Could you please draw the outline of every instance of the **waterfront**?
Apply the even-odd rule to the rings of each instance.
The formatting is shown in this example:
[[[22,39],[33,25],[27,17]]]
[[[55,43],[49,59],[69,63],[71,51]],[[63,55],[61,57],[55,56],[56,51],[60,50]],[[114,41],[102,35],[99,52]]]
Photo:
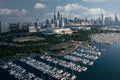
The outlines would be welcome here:
[[[107,50],[101,53],[103,54],[101,56],[90,69],[86,72],[80,75],[82,76],[81,78],[79,77],[81,80],[119,80],[120,78],[119,73],[120,75],[120,68],[119,70],[120,64],[120,52],[119,54],[120,50],[120,43],[114,44],[110,45],[112,44],[103,44],[93,43],[93,45],[95,45],[100,48],[104,48]]]
[[[93,65],[91,66],[89,66],[87,65],[88,70],[84,72],[77,72],[75,71],[73,72],[76,76],[77,74],[77,80],[119,80],[120,78],[119,76],[120,72],[120,68],[119,70],[120,65],[119,61],[120,59],[119,55],[120,57],[119,51],[120,53],[119,47],[120,49],[120,43],[118,44],[101,44],[93,42],[92,45],[94,45],[98,48],[104,48],[107,50],[103,51],[102,52],[102,53],[100,57],[96,60],[95,60]],[[7,78],[7,80],[9,79],[10,78],[8,78],[4,76],[6,75],[1,73],[3,73],[1,70],[0,75],[1,79],[2,79],[6,80],[6,79]],[[16,62],[17,64],[21,64],[23,66],[24,64],[24,68],[27,67],[25,68],[31,72],[31,73],[34,72],[34,71],[30,70],[28,66],[26,65],[25,67],[25,64]],[[38,61],[43,61],[51,65],[51,66],[55,66],[53,63],[46,62],[45,60],[41,60],[41,59],[37,57],[34,59],[40,60]],[[35,75],[41,77],[41,72],[40,72],[36,70],[35,69]],[[70,67],[65,70],[71,73],[71,67]],[[59,67],[58,63],[56,66],[56,67],[59,68],[63,69],[62,68],[64,67]],[[66,60],[61,57],[58,58],[64,60]],[[85,65],[77,64],[80,65],[81,65],[81,67]],[[10,75],[11,79],[13,76],[11,77]],[[31,66],[30,68],[32,69]],[[49,77],[48,74],[47,76]],[[59,62],[61,62],[60,60]],[[51,78],[52,80],[52,77]]]

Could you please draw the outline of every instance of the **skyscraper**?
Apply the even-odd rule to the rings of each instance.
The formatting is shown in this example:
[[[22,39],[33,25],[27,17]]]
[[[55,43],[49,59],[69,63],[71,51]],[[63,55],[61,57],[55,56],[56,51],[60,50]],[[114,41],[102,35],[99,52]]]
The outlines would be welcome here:
[[[101,16],[101,25],[104,25],[104,17],[102,13]]]
[[[60,14],[58,10],[57,15],[57,20],[60,20]]]
[[[61,16],[58,10],[57,15],[57,27],[60,28],[61,26]]]
[[[9,32],[9,26],[8,22],[4,21],[0,21],[0,33],[4,33]]]
[[[40,21],[38,18],[35,25],[37,30],[39,30],[41,28]]]
[[[19,30],[22,30],[23,26],[22,23],[18,23]]]
[[[64,27],[64,23],[63,14],[61,14],[61,18],[60,23],[62,24],[59,26],[63,28]]]
[[[85,23],[89,22],[88,21],[87,16],[85,19]]]
[[[76,23],[77,25],[78,21],[77,17],[76,16],[74,19],[74,23]]]
[[[115,26],[118,26],[118,19],[116,13],[115,14]]]
[[[50,22],[47,18],[46,23],[46,27],[50,27]]]
[[[59,27],[60,23],[59,25],[59,20],[57,20],[57,26],[55,26],[59,28],[60,26]]]
[[[98,25],[101,25],[101,18],[99,17],[98,21]]]
[[[55,27],[58,27],[58,25],[57,22],[58,24],[57,20],[58,20],[57,16],[57,12],[54,11],[54,21]]]
[[[63,14],[60,14],[59,10],[58,12],[54,12],[54,23],[51,24],[55,24],[56,27],[61,28],[59,27],[64,27],[64,23]]]
[[[56,17],[56,12],[54,10],[54,24],[56,24],[57,16]]]
[[[110,26],[111,26],[111,17],[105,17],[105,25]]]

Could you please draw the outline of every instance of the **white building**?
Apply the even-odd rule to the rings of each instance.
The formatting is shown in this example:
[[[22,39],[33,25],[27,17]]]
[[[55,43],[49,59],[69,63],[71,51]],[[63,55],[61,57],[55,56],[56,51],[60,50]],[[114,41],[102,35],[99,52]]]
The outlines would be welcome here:
[[[72,34],[74,32],[69,28],[59,28],[55,29],[51,28],[48,28],[44,30],[44,33],[47,34]]]
[[[37,32],[36,28],[32,23],[30,27],[29,25],[29,32]]]

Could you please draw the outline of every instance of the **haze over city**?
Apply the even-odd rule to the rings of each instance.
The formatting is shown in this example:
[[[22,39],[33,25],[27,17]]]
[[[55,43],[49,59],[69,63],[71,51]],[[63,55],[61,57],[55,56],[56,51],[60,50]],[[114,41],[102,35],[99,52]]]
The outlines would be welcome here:
[[[118,0],[28,0],[30,1],[24,0],[18,0],[20,1],[12,0],[1,0],[0,3],[0,20],[5,20],[9,22],[25,22],[23,21],[29,22],[36,21],[37,17],[38,19],[39,17],[40,21],[45,21],[47,19],[51,19],[53,17],[54,11],[60,11],[65,17],[70,18],[70,19],[75,17],[84,18],[86,17],[94,19],[102,14],[104,14],[104,16],[110,16],[114,18],[114,14],[116,13],[119,19],[120,14],[119,7],[120,7],[119,4],[120,1]]]

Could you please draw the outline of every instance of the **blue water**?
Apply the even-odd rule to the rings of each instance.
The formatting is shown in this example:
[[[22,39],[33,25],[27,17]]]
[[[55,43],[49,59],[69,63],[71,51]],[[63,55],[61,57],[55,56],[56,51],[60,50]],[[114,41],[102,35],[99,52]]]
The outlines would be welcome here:
[[[102,56],[96,61],[95,65],[91,67],[92,68],[88,70],[85,75],[88,77],[87,78],[83,78],[81,79],[88,80],[120,80],[120,61],[119,63],[120,59],[120,43],[118,44],[114,44],[110,45],[106,44],[97,44],[95,43],[93,44],[100,48],[104,48],[107,50],[103,52],[102,51]],[[92,74],[89,76],[87,76],[90,72]]]
[[[93,43],[92,45],[98,46],[96,47],[99,48],[105,48],[106,50],[107,51],[103,51],[101,56],[100,56],[98,60],[96,60],[93,66],[88,66],[88,70],[85,72],[80,73],[76,72],[73,73],[76,75],[77,75],[77,80],[120,80],[120,43],[118,44],[113,44],[111,45],[107,44],[103,44]],[[35,69],[23,63],[18,61],[13,61],[17,64],[24,68],[30,72],[31,72],[40,77],[41,77],[42,72],[38,71]],[[15,80],[15,78],[14,77],[9,75],[8,72],[4,71],[5,70],[0,69],[0,80]],[[46,64],[50,64],[52,66],[56,66],[52,63],[49,63],[44,60],[39,59],[39,57],[34,57],[38,60],[45,62]],[[49,80],[48,76],[49,78],[50,76],[45,74],[43,75],[48,77],[44,79]],[[56,67],[60,69],[62,69],[64,68],[58,65]],[[71,73],[71,70],[69,69],[67,69],[65,70]],[[61,57],[59,57],[59,59],[64,59]],[[55,80],[54,79],[54,78],[51,77],[51,79]],[[79,64],[78,62],[77,64]]]

